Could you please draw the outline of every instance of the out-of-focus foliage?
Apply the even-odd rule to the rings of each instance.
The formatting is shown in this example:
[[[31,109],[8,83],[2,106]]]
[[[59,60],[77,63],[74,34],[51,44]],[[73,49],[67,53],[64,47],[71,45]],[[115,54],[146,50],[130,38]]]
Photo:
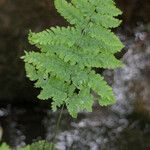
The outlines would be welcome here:
[[[2,143],[1,147],[0,145],[0,150],[10,150],[10,148],[6,143]]]
[[[92,67],[113,69],[121,66],[123,64],[113,56],[114,54],[119,51],[124,47],[118,38],[110,29],[116,27],[120,25],[120,21],[115,17],[121,14],[121,11],[117,8],[112,0],[79,0],[72,0],[70,3],[65,0],[55,0],[55,6],[57,10],[72,26],[64,27],[51,27],[51,28],[39,33],[34,33],[30,32],[29,37],[29,42],[34,45],[41,49],[41,52],[27,52],[23,58],[25,62],[25,66],[27,74],[31,81],[36,81],[35,87],[42,88],[41,92],[38,98],[44,100],[49,98],[53,98],[52,108],[54,111],[64,103],[67,105],[68,110],[72,117],[77,117],[77,113],[82,110],[92,111],[93,98],[92,97],[91,90],[95,91],[100,97],[98,100],[100,105],[104,106],[115,103],[115,99],[112,90],[103,79],[103,77],[95,73],[92,69]],[[76,92],[77,89],[80,92]]]
[[[56,150],[55,146],[54,145],[54,144],[46,142],[47,141],[41,141],[33,143],[31,145],[27,145],[27,146],[23,148],[19,148],[18,150]],[[11,148],[5,143],[4,143],[0,146],[0,150],[11,150]]]

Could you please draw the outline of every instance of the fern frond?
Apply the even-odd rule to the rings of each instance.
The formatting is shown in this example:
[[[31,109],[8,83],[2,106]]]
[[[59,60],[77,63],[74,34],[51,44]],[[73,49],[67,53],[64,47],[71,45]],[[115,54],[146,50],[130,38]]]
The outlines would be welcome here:
[[[69,46],[73,45],[77,39],[79,39],[81,35],[81,33],[73,27],[66,27],[68,28],[60,27],[55,27],[57,28],[52,27],[51,28],[41,32],[37,33],[30,32],[29,34],[29,38],[28,38],[30,43],[33,44],[40,45],[44,45],[51,44],[49,45],[61,44],[65,44],[65,43]]]
[[[103,77],[100,75],[98,75],[94,73],[93,73],[91,74],[90,75],[90,79],[88,85],[88,86],[92,88],[92,90],[96,92],[100,97],[98,100],[99,100],[99,104],[102,106],[106,106],[114,103],[115,102],[115,98],[111,87],[108,85],[106,81],[104,81]]]
[[[55,75],[59,78],[66,80],[64,81],[69,81],[70,79],[71,70],[68,69],[70,68],[69,64],[66,63],[54,55],[48,55],[48,56],[45,54],[41,55],[40,53],[33,52],[29,52],[29,54],[28,52],[24,58],[24,60],[27,64],[31,64],[36,68],[34,69],[40,70],[44,72],[42,73],[46,76],[48,76],[49,73],[53,75]],[[30,74],[30,68],[29,69],[27,67],[26,72],[27,70],[27,74]],[[35,70],[32,69],[34,68],[31,68],[33,71],[31,71],[33,75],[34,73],[35,75]],[[32,75],[29,75],[29,76],[30,77]]]
[[[89,112],[92,112],[93,99],[90,92],[90,88],[86,87],[84,87],[83,90],[80,90],[79,94],[74,94],[72,97],[68,98],[67,102],[66,103],[68,110],[72,117],[76,118],[77,117],[77,113],[81,111],[85,110]]]
[[[122,66],[122,63],[114,57],[114,55],[107,53],[102,52],[96,53],[92,53],[92,48],[91,51],[85,51],[84,49],[80,49],[80,51],[77,51],[76,47],[71,49],[63,46],[59,47],[51,47],[45,46],[47,47],[43,47],[43,51],[47,51],[47,53],[56,53],[59,57],[59,58],[64,60],[65,61],[61,63],[64,64],[65,67],[67,65],[63,63],[66,62],[70,62],[72,65],[77,64],[82,68],[87,67],[93,67],[110,68],[108,69],[113,68],[111,69],[116,68]]]
[[[84,15],[83,15],[85,19],[89,22],[90,21],[96,24],[104,26],[106,28],[111,28],[118,27],[120,25],[121,21],[113,17],[120,15],[118,14],[121,14],[121,11],[115,7],[114,2],[111,0],[107,1],[109,0],[104,1],[106,0],[95,1],[91,0],[92,1],[86,0],[80,0],[80,2],[77,0],[71,0],[72,4],[81,11]],[[109,10],[112,9],[111,11]],[[100,6],[102,7],[99,7]]]
[[[98,100],[100,105],[104,106],[115,103],[115,99],[112,88],[107,84],[103,77],[95,73],[92,68],[104,68],[113,69],[122,66],[122,62],[115,58],[114,54],[122,49],[123,45],[120,41],[118,37],[110,29],[116,27],[120,24],[120,20],[116,18],[121,12],[115,5],[114,0],[71,0],[69,3],[65,0],[55,0],[55,4],[57,11],[73,26],[63,27],[52,27],[44,31],[37,33],[30,32],[29,37],[29,42],[32,44],[37,46],[41,51],[39,52],[26,52],[22,58],[24,59],[27,76],[33,81],[35,82],[35,87],[41,88],[41,92],[37,98],[45,100],[51,98],[53,99],[52,108],[54,111],[63,104],[65,103],[67,107],[69,112],[73,117],[77,117],[77,112],[84,110],[88,111],[92,111],[93,97],[91,90],[97,93],[99,97]]]
[[[121,21],[107,14],[102,15],[99,13],[95,13],[91,18],[92,22],[98,25],[100,25],[104,27],[105,28],[113,28],[118,27],[121,23]]]
[[[122,12],[115,6],[115,2],[112,0],[89,0],[90,3],[96,7],[96,11],[101,14],[104,15],[105,15],[105,14],[110,16],[114,16],[114,17],[122,14]]]
[[[68,94],[69,86],[63,82],[63,81],[56,78],[52,78],[52,77],[49,79],[47,79],[45,85],[41,86],[42,89],[40,94],[39,94],[38,98],[44,100],[51,98],[53,98],[54,102],[52,106],[52,107],[54,111],[58,108],[56,107],[60,107],[66,100],[68,95],[66,94]]]
[[[86,20],[90,19],[90,17],[95,11],[95,6],[90,4],[88,0],[80,0],[80,2],[77,0],[71,0],[71,2],[74,6],[75,7],[82,12],[83,15],[85,19],[88,19]]]
[[[124,47],[123,45],[117,36],[109,30],[101,26],[94,25],[90,28],[89,35],[93,38],[97,38],[95,39],[99,40],[99,44],[101,44],[101,47],[108,52],[109,51],[110,53],[114,53],[118,52]]]
[[[81,11],[72,5],[72,3],[69,3],[65,0],[55,0],[54,3],[55,1],[55,6],[57,10],[69,23],[74,25],[75,24],[80,26],[80,25],[85,23],[84,17]]]

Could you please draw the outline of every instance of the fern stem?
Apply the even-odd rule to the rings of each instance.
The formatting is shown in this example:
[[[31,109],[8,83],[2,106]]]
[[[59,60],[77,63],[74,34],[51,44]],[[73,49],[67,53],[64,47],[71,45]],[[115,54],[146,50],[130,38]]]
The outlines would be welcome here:
[[[55,143],[57,132],[58,134],[58,131],[61,119],[63,110],[64,108],[64,104],[63,104],[58,117],[55,128],[55,134],[53,138],[52,137],[52,142],[51,143]],[[43,145],[43,149],[41,150],[45,150],[46,146],[45,148],[46,143],[46,139]],[[50,150],[55,150],[54,146],[52,145],[54,144],[52,144]]]
[[[63,104],[60,111],[57,121],[55,128],[55,134],[52,140],[52,142],[55,142],[57,133],[58,133],[59,126],[61,121],[62,113],[64,108],[64,104]]]

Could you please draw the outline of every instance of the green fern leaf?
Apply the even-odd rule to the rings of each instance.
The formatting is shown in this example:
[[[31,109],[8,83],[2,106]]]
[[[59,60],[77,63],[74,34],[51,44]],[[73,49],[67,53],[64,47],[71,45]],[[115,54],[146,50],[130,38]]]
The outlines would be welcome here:
[[[93,90],[101,97],[97,100],[99,100],[99,104],[102,106],[106,106],[110,104],[113,104],[115,102],[115,98],[111,87],[107,85],[109,84],[106,83],[106,80],[105,82],[102,76],[101,78],[101,76],[94,73],[90,74],[90,79],[88,84],[92,89]]]
[[[72,117],[77,117],[77,113],[84,110],[92,112],[93,96],[91,91],[95,92],[99,95],[98,101],[101,106],[106,106],[115,102],[115,98],[112,89],[106,82],[103,77],[97,74],[93,70],[93,68],[104,68],[113,69],[122,66],[122,62],[115,58],[114,54],[122,49],[123,45],[119,39],[111,30],[111,29],[120,25],[121,21],[116,18],[121,12],[115,5],[114,0],[71,0],[69,3],[65,0],[54,0],[57,11],[72,25],[67,27],[52,27],[44,31],[38,33],[34,33],[30,31],[29,36],[29,42],[37,47],[42,51],[38,52],[25,52],[25,56],[21,57],[24,59],[27,76],[28,76],[30,80],[35,82],[35,87],[42,88],[38,98],[44,100],[51,98],[53,99],[52,108],[54,111],[63,104],[66,104],[68,110]]]
[[[70,98],[67,100],[67,107],[69,112],[72,116],[72,117],[76,118],[77,117],[77,113],[84,110],[91,112],[92,112],[93,99],[90,92],[90,88],[86,87],[83,87],[82,91],[81,89],[79,93],[80,94],[75,94]]]
[[[122,13],[117,7],[116,9],[115,2],[112,0],[89,0],[90,3],[95,6],[97,12],[103,15],[107,14],[108,15],[114,17],[122,14]]]
[[[55,1],[55,6],[58,12],[71,24],[75,24],[81,26],[79,25],[84,24],[84,17],[80,10],[73,6],[72,3],[69,3],[65,0],[55,0],[54,3]]]

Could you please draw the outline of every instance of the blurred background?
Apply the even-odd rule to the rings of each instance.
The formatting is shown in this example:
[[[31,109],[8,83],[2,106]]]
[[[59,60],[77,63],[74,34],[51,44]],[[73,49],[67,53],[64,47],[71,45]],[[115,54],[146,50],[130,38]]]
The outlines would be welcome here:
[[[56,137],[56,147],[60,150],[150,150],[150,0],[116,0],[117,6],[123,11],[123,15],[119,17],[124,20],[121,26],[114,31],[125,45],[125,47],[116,57],[121,58],[126,65],[122,68],[114,71],[110,70],[96,70],[103,74],[108,83],[112,86],[118,102],[112,106],[104,108],[94,104],[93,113],[80,112],[78,119],[72,119],[68,114],[66,110],[63,111],[62,118],[57,136]],[[46,139],[50,142],[55,133],[54,131],[59,113],[60,112],[53,113],[50,109],[50,101],[41,101],[36,98],[40,90],[34,88],[33,83],[28,80],[25,75],[24,64],[20,58],[24,54],[24,50],[27,50],[31,48],[27,40],[29,29],[33,31],[38,32],[55,25],[63,26],[67,26],[68,24],[56,11],[54,7],[53,0],[0,0],[0,136],[1,142],[6,142],[14,148],[20,147],[38,140]]]

